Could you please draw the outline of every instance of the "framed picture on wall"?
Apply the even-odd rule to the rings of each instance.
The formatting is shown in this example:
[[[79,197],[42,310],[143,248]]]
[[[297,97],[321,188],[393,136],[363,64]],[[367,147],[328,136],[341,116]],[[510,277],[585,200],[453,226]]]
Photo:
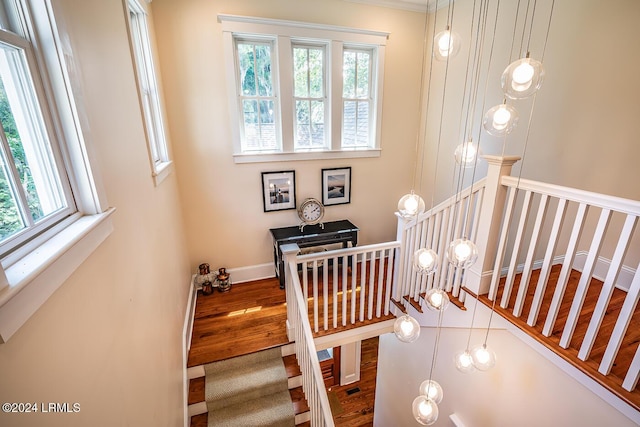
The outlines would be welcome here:
[[[332,205],[345,204],[350,203],[351,195],[351,167],[344,167],[342,168],[338,168],[322,169],[322,185],[323,203],[325,206]]]
[[[296,209],[295,196],[295,171],[266,172],[262,172],[262,180],[263,200],[264,212],[292,209]]]

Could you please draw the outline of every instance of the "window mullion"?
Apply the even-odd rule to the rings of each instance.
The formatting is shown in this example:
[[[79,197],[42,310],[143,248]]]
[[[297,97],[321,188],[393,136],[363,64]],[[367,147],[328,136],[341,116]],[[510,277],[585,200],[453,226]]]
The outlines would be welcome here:
[[[26,193],[23,188],[21,182],[6,136],[4,132],[0,132],[0,140],[2,152],[2,161],[6,166],[5,170],[8,174],[9,185],[11,186],[12,192],[16,198],[16,204],[25,229],[34,225],[34,221],[29,208]]]
[[[343,93],[343,81],[342,77],[343,69],[343,43],[340,41],[332,41],[328,57],[330,57],[328,66],[330,71],[327,94],[330,113],[330,121],[327,125],[330,130],[331,139],[330,144],[331,150],[339,151],[342,147],[342,119],[344,106],[342,97]]]
[[[273,78],[278,80],[280,109],[282,148],[283,152],[294,152],[294,129],[295,123],[294,119],[295,109],[295,104],[293,88],[294,77],[293,76],[293,63],[291,39],[287,36],[278,36],[277,41],[278,73]]]

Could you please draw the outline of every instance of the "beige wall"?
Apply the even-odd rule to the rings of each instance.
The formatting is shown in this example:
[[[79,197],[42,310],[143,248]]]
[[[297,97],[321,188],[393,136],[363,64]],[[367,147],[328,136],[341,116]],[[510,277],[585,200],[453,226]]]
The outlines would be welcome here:
[[[636,162],[640,154],[634,123],[640,115],[640,105],[637,101],[640,83],[636,77],[640,71],[640,58],[632,53],[637,51],[640,29],[636,24],[640,14],[640,4],[634,1],[620,0],[609,2],[569,0],[555,3],[547,47],[543,49],[551,4],[551,0],[538,2],[530,49],[532,58],[541,59],[544,50],[545,81],[536,98],[526,150],[525,143],[533,100],[509,101],[520,113],[520,124],[505,141],[482,132],[479,146],[485,154],[500,155],[503,151],[507,154],[524,156],[522,177],[638,200],[640,196],[640,190],[636,183],[640,177]],[[438,159],[440,171],[436,185],[440,199],[451,194],[453,161],[452,154],[461,137],[460,118],[466,119],[466,115],[460,114],[467,58],[468,46],[464,44],[460,54],[451,60],[448,66],[443,62],[434,62],[431,89],[426,150],[428,160],[424,187],[430,188],[433,184],[433,174],[438,137],[444,77],[447,73],[445,111]],[[493,35],[495,8],[490,10],[484,60],[478,92],[478,101],[472,121],[474,142],[478,142],[478,129],[485,111],[502,101],[503,95],[499,83],[502,72],[509,62],[516,2],[501,2],[488,81],[486,77],[490,44]],[[466,41],[470,36],[472,1],[460,1],[455,4],[454,27]],[[437,32],[444,28],[446,8],[438,13]],[[523,31],[519,25],[516,31],[516,53]],[[484,176],[485,164],[481,163],[476,178]],[[515,174],[520,173],[520,166],[515,166]],[[466,179],[470,178],[472,171],[466,171]]]
[[[439,417],[434,426],[454,426],[449,416],[455,413],[466,427],[500,427],[504,426],[535,427],[578,426],[591,427],[607,426],[629,427],[637,425],[542,356],[505,330],[492,330],[487,344],[496,352],[496,366],[487,372],[460,373],[455,367],[453,360],[456,353],[463,350],[469,339],[469,330],[462,328],[444,328],[440,334],[437,356],[432,376],[443,388],[443,399],[439,405]],[[392,333],[380,336],[380,343],[374,426],[409,426],[418,425],[412,417],[411,404],[417,396],[420,383],[429,378],[436,332],[435,328],[422,328],[420,338],[412,344],[401,343]],[[471,336],[471,347],[483,342],[486,330],[477,329]]]
[[[67,26],[75,73],[80,77],[82,107],[80,113],[88,122],[87,137],[95,147],[109,203],[118,209],[113,216],[114,232],[22,328],[7,343],[0,345],[0,402],[78,402],[81,409],[77,414],[0,414],[0,426],[181,426],[183,414],[183,369],[181,336],[190,274],[179,206],[176,173],[172,174],[157,188],[153,184],[141,120],[121,0],[57,0],[52,3],[63,25]]]
[[[321,198],[321,168],[352,166],[352,204],[327,207],[325,220],[348,218],[361,228],[360,243],[370,243],[394,240],[396,226],[394,212],[398,199],[410,189],[418,120],[417,113],[424,14],[368,6],[336,0],[315,1],[305,0],[242,1],[154,0],[152,4],[157,26],[159,51],[183,207],[192,267],[203,261],[210,262],[213,267],[240,267],[270,262],[272,255],[269,228],[299,224],[295,210],[263,213],[261,187],[261,171],[296,170],[297,203],[308,197]],[[216,17],[220,13],[314,22],[391,32],[386,51],[382,136],[382,154],[380,158],[246,164],[233,163],[221,28]]]

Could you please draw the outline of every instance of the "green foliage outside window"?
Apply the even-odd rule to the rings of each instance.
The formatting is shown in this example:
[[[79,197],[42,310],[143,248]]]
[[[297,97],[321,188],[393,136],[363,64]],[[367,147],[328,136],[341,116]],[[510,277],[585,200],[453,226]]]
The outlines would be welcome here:
[[[27,197],[27,201],[33,220],[40,219],[43,215],[31,173],[13,115],[2,80],[0,78],[0,119],[13,159],[16,168]],[[8,178],[8,166],[3,163],[0,178],[0,241],[22,229],[24,225],[16,204],[10,182]]]

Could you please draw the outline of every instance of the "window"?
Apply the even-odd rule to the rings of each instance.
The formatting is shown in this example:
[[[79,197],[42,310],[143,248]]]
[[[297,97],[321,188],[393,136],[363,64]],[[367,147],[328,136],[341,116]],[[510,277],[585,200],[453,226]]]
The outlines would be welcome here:
[[[0,178],[0,258],[5,256],[19,246],[74,212],[76,208],[61,154],[58,138],[53,130],[47,103],[42,90],[42,83],[31,43],[23,36],[17,35],[24,32],[22,28],[5,21],[0,32],[0,121],[2,128],[0,135],[0,157],[2,164]]]
[[[380,126],[384,51],[387,33],[287,21],[219,15],[222,24],[227,68],[228,87],[235,88],[235,95],[230,92],[229,99],[235,162],[253,162],[329,158],[372,157],[380,155]]]
[[[343,56],[343,97],[342,142],[344,147],[355,148],[368,147],[373,131],[370,117],[374,101],[371,88],[371,78],[372,50],[345,49]]]
[[[158,184],[168,173],[170,164],[163,118],[163,111],[161,104],[154,65],[147,20],[147,13],[141,4],[136,0],[128,0],[129,24],[132,48],[138,82],[141,104],[148,144],[153,176]]]
[[[279,113],[275,110],[276,104],[276,94],[271,70],[273,46],[271,42],[247,41],[237,40],[238,84],[239,102],[242,113],[244,151],[251,152],[272,151],[280,149],[279,139],[276,134],[276,120]]]
[[[74,98],[82,99],[81,86],[69,78],[68,67],[64,60],[66,47],[59,36],[52,5],[44,0],[2,0],[0,4],[0,157],[0,343],[11,337],[84,260],[103,242],[112,230],[110,215],[115,209],[108,207],[100,179],[88,159],[93,158],[92,145],[82,136],[83,118],[77,114],[79,107]]]
[[[325,51],[323,47],[293,46],[293,68],[295,115],[295,149],[327,149],[327,136],[325,132],[325,118],[327,105],[325,91]]]

